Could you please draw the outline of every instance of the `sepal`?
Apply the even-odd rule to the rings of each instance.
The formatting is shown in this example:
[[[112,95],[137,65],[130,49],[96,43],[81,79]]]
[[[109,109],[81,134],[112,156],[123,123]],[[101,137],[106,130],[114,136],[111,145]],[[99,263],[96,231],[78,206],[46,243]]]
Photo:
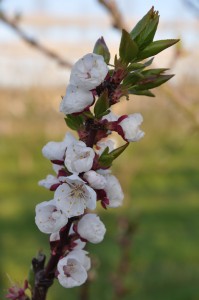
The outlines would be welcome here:
[[[80,130],[78,129],[82,126],[80,125],[83,125],[84,120],[82,116],[80,115],[69,114],[65,119],[65,121],[68,127],[72,129],[73,130],[77,130],[75,131]]]
[[[128,90],[129,94],[138,95],[151,97],[155,97],[155,96],[151,91],[147,90],[140,90],[130,89]]]
[[[104,57],[104,61],[108,64],[110,60],[110,53],[108,48],[105,42],[103,37],[102,37],[98,39],[95,44],[93,51],[93,53],[100,55]]]
[[[97,101],[94,108],[95,117],[99,119],[103,116],[109,113],[110,111],[108,110],[109,106],[109,103],[108,92],[106,89],[100,96]]]
[[[122,146],[113,150],[114,151],[109,152],[109,148],[107,146],[99,158],[99,162],[98,162],[100,167],[105,168],[103,167],[107,168],[111,166],[113,161],[119,156],[123,153],[124,150],[128,147],[129,143],[127,143]]]

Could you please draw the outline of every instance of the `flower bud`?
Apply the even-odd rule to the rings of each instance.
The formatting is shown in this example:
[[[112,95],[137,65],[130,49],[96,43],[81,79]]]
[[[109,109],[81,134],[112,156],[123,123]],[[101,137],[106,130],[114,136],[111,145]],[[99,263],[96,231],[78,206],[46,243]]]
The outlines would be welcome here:
[[[139,140],[143,137],[145,133],[141,130],[140,131],[139,124],[140,126],[143,121],[143,118],[141,114],[137,113],[133,113],[135,114],[127,115],[129,116],[119,118],[117,126],[117,130],[120,135],[128,142],[135,142]]]
[[[50,141],[42,148],[42,152],[43,156],[50,160],[63,160],[67,146],[76,141],[77,141],[75,137],[70,133],[68,132],[63,140],[64,141],[58,142]]]
[[[61,228],[67,224],[68,220],[67,216],[59,209],[57,208],[54,200],[50,200],[52,201],[46,201],[36,205],[36,213],[35,222],[41,232],[49,234],[56,232],[61,229]]]
[[[113,122],[118,120],[118,115],[117,117],[114,113],[110,112],[110,113],[102,117],[102,120],[107,120],[109,122]]]
[[[121,188],[121,186],[117,178],[114,176],[110,174],[109,174],[104,175],[104,176],[106,180],[106,185],[104,189],[107,195],[107,197],[109,201],[108,207],[117,207],[122,205],[123,200],[124,196],[123,192]]]
[[[95,154],[93,149],[89,147],[86,147],[86,145],[84,142],[80,141],[77,142],[69,146],[66,151],[65,165],[70,172],[73,173],[80,174],[78,173],[86,172],[90,170],[93,164],[93,159],[94,161]]]
[[[71,71],[70,82],[70,84],[79,86],[81,88],[88,91],[94,89],[101,84],[104,80],[108,72],[108,68],[106,62],[105,64],[103,56],[92,53],[90,53],[84,56],[75,63]]]
[[[102,37],[98,39],[94,47],[93,53],[103,56],[106,63],[108,64],[110,60],[110,53],[108,48],[105,42],[103,37]]]
[[[104,225],[101,221],[99,217],[95,214],[85,214],[80,220],[78,223],[77,227],[77,231],[82,238],[85,239],[94,244],[99,243],[103,240],[106,229]]]
[[[62,112],[67,115],[68,114],[76,113],[81,112],[93,103],[94,100],[92,92],[91,92],[87,89],[80,88],[78,84],[71,84],[67,87],[66,94],[63,98],[60,104],[60,112]]]
[[[87,271],[90,267],[90,259],[86,256],[87,252],[83,250],[73,250],[65,257],[59,260],[57,267],[58,272],[59,272],[58,276],[58,280],[61,285],[66,288],[69,288],[82,285],[86,280],[87,278]]]
[[[89,172],[84,173],[83,177],[89,184],[93,189],[102,189],[104,188],[106,183],[106,180],[103,176],[92,170],[88,171]]]

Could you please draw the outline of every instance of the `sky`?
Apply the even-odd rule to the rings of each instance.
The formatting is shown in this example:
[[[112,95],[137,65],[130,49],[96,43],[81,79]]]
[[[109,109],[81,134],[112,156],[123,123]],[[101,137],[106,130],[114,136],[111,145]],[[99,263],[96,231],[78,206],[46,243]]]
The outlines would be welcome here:
[[[19,11],[25,13],[41,12],[48,13],[56,15],[70,15],[76,16],[84,14],[96,14],[99,16],[104,14],[104,10],[101,5],[97,4],[97,0],[55,0],[3,0],[3,8],[8,11],[13,12]],[[185,0],[147,0],[117,0],[118,5],[124,14],[129,16],[136,17],[134,16],[140,17],[152,6],[154,5],[156,10],[159,10],[162,18],[166,20],[171,20],[175,18],[185,19],[189,19],[193,17],[193,13],[184,6]]]
[[[23,15],[27,16],[30,14],[44,14],[62,18],[72,17],[76,18],[80,17],[91,16],[99,18],[108,15],[103,6],[99,5],[97,0],[26,0],[3,0],[2,4],[1,4],[4,11],[9,14],[21,13]],[[193,13],[185,4],[186,0],[128,0],[116,0],[117,3],[122,13],[127,19],[128,21],[132,19],[133,21],[138,20],[153,6],[160,12],[160,22],[171,22],[175,20],[182,21],[191,21],[196,19]],[[87,31],[80,30],[75,26],[65,26],[61,28],[60,26],[54,26],[50,28],[26,27],[28,34],[33,37],[41,39],[45,38],[57,42],[64,39],[69,39],[70,41],[81,40],[81,35],[86,39],[92,42],[101,35],[105,35],[107,39],[118,42],[119,36],[117,32],[111,28],[106,30],[106,32],[100,32],[101,29],[94,24],[85,30]],[[175,28],[168,26],[160,33],[160,37],[157,33],[157,38],[161,38],[161,33],[164,38],[175,38],[179,33],[178,37],[182,38],[185,45],[190,45],[197,40],[195,32],[185,28],[181,32],[177,32]],[[19,38],[5,25],[0,22],[0,42],[15,41]]]
[[[2,4],[2,8],[9,16],[18,13],[22,13],[22,21],[20,24],[29,37],[34,38],[44,45],[50,45],[50,48],[55,47],[57,53],[72,61],[76,59],[79,54],[76,50],[80,52],[86,51],[85,46],[91,49],[99,37],[103,36],[110,49],[114,45],[118,45],[122,34],[117,30],[113,29],[109,24],[102,26],[104,18],[111,20],[103,6],[99,5],[97,0],[3,0]],[[116,0],[123,16],[127,18],[129,25],[132,18],[132,28],[139,19],[153,6],[159,11],[160,17],[160,24],[155,39],[181,38],[183,47],[197,49],[197,47],[192,47],[193,43],[198,44],[198,36],[197,27],[191,28],[185,22],[196,21],[194,14],[183,4],[185,0]],[[14,42],[22,41],[9,27],[0,22],[0,42],[2,46],[0,49],[0,67],[3,74],[0,84],[11,85],[18,79],[19,85],[24,82],[32,83],[36,78],[40,82],[41,76],[40,71],[45,69],[49,70],[49,62],[41,55],[36,60],[25,55],[23,51],[29,48],[16,48],[25,44]],[[83,17],[93,17],[101,22],[90,20],[87,26],[80,26],[77,21],[65,25],[61,25],[55,22],[50,27],[37,24],[31,24],[23,23],[23,16],[36,15],[50,15],[64,20],[68,17],[79,20]],[[185,26],[178,28],[170,26],[174,20],[182,21]],[[58,72],[52,79],[53,84],[55,81],[55,77],[61,79],[65,82],[65,74]],[[24,71],[27,68],[31,69],[33,73],[29,72],[30,79]],[[52,69],[51,74],[55,73],[55,69]]]

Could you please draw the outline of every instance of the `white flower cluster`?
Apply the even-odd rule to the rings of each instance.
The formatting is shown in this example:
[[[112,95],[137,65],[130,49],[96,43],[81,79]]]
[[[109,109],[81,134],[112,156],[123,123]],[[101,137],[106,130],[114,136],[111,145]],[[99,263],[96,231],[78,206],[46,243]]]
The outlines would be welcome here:
[[[42,150],[43,155],[51,161],[55,175],[49,175],[38,184],[54,192],[54,196],[52,200],[43,202],[36,206],[36,214],[35,221],[40,231],[50,235],[50,243],[61,243],[62,233],[69,226],[70,232],[67,240],[67,244],[57,265],[57,277],[61,285],[67,288],[82,285],[87,278],[87,272],[90,267],[90,261],[84,248],[86,242],[99,243],[103,240],[106,230],[104,225],[98,216],[94,213],[88,213],[88,210],[94,210],[98,199],[104,208],[121,206],[123,201],[124,196],[118,179],[111,172],[109,168],[101,168],[99,164],[100,158],[103,154],[104,150],[110,152],[114,150],[114,144],[112,140],[100,138],[96,141],[94,149],[87,146],[85,142],[78,140],[68,132],[62,142],[50,142],[45,145]],[[60,106],[60,110],[66,114],[80,113],[94,102],[94,98],[92,90],[99,86],[105,79],[108,72],[108,68],[102,56],[94,54],[87,54],[77,62],[72,69],[69,85]],[[138,113],[127,116],[118,117],[110,113],[97,121],[107,128],[106,138],[113,130],[118,132],[127,142],[138,141],[145,134],[138,128],[143,120],[142,116]]]
[[[108,72],[108,68],[106,63],[104,62],[104,58],[100,55],[95,54],[91,53],[84,56],[75,63],[71,71],[70,82],[67,88],[66,93],[60,105],[60,111],[66,114],[70,114],[74,113],[81,112],[88,107],[94,102],[93,92],[91,91],[101,84],[104,80]]]
[[[111,174],[109,170],[92,170],[94,159],[96,154],[92,148],[86,146],[85,143],[76,139],[68,132],[62,142],[49,142],[43,147],[42,152],[44,156],[53,162],[53,168],[56,173],[55,176],[49,175],[44,179],[39,182],[39,185],[55,192],[52,200],[39,203],[36,207],[36,214],[35,221],[40,231],[47,234],[51,234],[50,241],[60,240],[59,232],[63,227],[67,225],[69,218],[80,216],[76,224],[76,228],[75,233],[76,237],[75,246],[78,241],[87,241],[96,244],[103,240],[106,230],[105,226],[97,215],[93,213],[86,213],[86,209],[94,210],[96,206],[98,192],[103,190],[107,207],[116,207],[122,204],[123,198],[123,193],[120,185],[116,177]],[[66,287],[71,287],[83,284],[87,277],[87,271],[89,268],[87,253],[81,249],[76,250],[73,245],[73,250],[68,253],[59,262],[57,267],[59,272],[58,279],[61,284]],[[112,144],[108,140],[107,145]],[[105,141],[103,147],[107,147]]]

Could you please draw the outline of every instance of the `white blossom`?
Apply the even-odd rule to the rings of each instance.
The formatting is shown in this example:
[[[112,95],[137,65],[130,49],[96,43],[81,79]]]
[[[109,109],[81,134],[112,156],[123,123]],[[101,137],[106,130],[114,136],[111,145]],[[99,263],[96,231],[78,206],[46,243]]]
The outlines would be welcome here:
[[[69,146],[66,151],[65,164],[65,165],[70,172],[78,174],[84,172],[89,171],[91,168],[93,164],[93,161],[95,154],[93,149],[89,147],[87,147],[85,143],[81,141],[79,141]]]
[[[103,56],[92,53],[89,53],[84,56],[75,63],[71,71],[70,82],[71,84],[76,85],[77,85],[82,88],[87,90],[91,90],[95,88],[101,84],[104,80],[108,72],[108,67],[104,60]]]
[[[108,122],[112,122],[117,121],[119,117],[113,113],[111,111],[110,113],[102,117],[102,120],[107,120]]]
[[[103,240],[106,229],[104,225],[100,219],[96,214],[92,214],[88,213],[89,214],[85,214],[79,221],[77,227],[77,231],[81,237],[85,239],[94,244],[99,243]]]
[[[75,137],[70,133],[67,133],[64,138],[63,141],[59,142],[50,141],[44,146],[42,150],[43,156],[49,159],[50,160],[63,160],[67,146],[76,141],[77,141]]]
[[[59,282],[63,287],[68,288],[69,288],[82,285],[86,280],[87,278],[87,271],[90,266],[90,259],[86,256],[87,252],[82,250],[73,250],[65,257],[59,260],[57,267],[58,273],[59,271],[58,278]]]
[[[51,241],[49,242],[59,241],[60,239],[60,234],[58,230],[57,232],[55,232],[51,234],[49,240]]]
[[[75,249],[71,251],[68,255],[68,257],[76,257],[79,261],[81,264],[85,269],[87,272],[91,267],[91,261],[89,257],[87,256],[88,252],[84,250],[80,249]]]
[[[98,141],[96,145],[96,150],[95,150],[98,155],[101,155],[105,149],[106,148],[108,147],[109,148],[109,152],[112,152],[110,151],[114,150],[115,146],[115,144],[113,140],[109,139],[104,139],[99,141]]]
[[[54,196],[54,198],[56,202],[57,207],[60,209],[69,217],[77,216],[83,214],[85,209],[87,208],[92,209],[92,210],[96,208],[96,194],[94,190],[90,187],[86,185],[84,181],[76,175],[72,175],[68,177],[65,177],[65,183],[63,178],[59,178],[61,179],[63,183],[56,189]]]
[[[96,172],[101,175],[106,175],[111,173],[111,170],[109,169],[98,169]]]
[[[75,85],[69,84],[66,91],[66,95],[63,98],[60,104],[60,112],[62,112],[67,115],[68,114],[76,113],[78,112],[82,112],[84,109],[92,104],[94,100],[93,95],[91,91],[80,88],[78,85]]]
[[[40,186],[42,186],[46,188],[46,189],[50,189],[53,185],[59,184],[60,182],[57,177],[56,177],[52,175],[46,175],[48,176],[44,179],[39,181],[38,184]]]
[[[41,232],[49,234],[52,233],[56,232],[66,225],[68,221],[68,219],[64,212],[63,212],[59,209],[57,207],[54,200],[49,200],[51,201],[46,201],[36,205],[36,215],[35,220],[36,224]]]
[[[106,180],[106,185],[104,189],[107,195],[108,200],[109,198],[109,203],[108,207],[117,207],[122,205],[123,200],[124,196],[123,192],[121,188],[121,186],[118,180],[115,176],[110,174],[109,174],[104,175],[104,176]]]
[[[125,140],[129,141],[130,142],[135,142],[141,139],[144,135],[144,133],[139,127],[143,121],[143,119],[142,115],[138,113],[136,113],[128,115],[128,117],[124,119],[118,124],[122,129]]]
[[[89,184],[92,188],[97,189],[102,189],[104,188],[106,184],[106,180],[103,176],[92,170],[89,171],[84,173],[83,177]]]
[[[77,239],[74,241],[75,245],[73,248],[75,250],[79,250],[83,249],[86,245],[86,242],[81,241],[81,239]]]

